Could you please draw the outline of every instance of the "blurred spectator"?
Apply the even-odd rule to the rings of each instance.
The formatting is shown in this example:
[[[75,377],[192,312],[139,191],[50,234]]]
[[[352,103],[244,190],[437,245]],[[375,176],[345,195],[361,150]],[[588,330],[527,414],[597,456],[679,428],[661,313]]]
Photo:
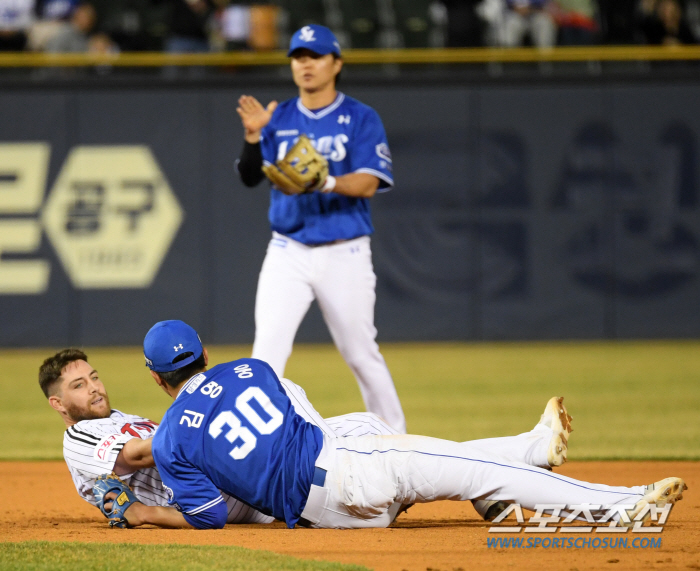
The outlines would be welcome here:
[[[28,33],[27,44],[27,48],[33,51],[45,51],[47,42],[60,31],[65,21],[69,20],[74,9],[78,4],[80,0],[45,0],[37,4],[36,10],[38,17],[33,23]]]
[[[217,51],[243,49],[248,49],[248,41],[250,34],[251,20],[250,7],[246,5],[237,4],[233,4],[228,0],[214,0],[217,7],[214,20],[214,25],[211,31],[210,42],[211,47]]]
[[[553,5],[554,16],[559,30],[559,45],[593,45],[598,39],[597,7],[594,0],[554,0]]]
[[[556,26],[550,13],[546,10],[548,2],[547,0],[506,0],[506,8],[502,39],[503,45],[510,47],[522,45],[525,37],[529,33],[532,43],[539,48],[545,48],[552,47],[556,42]]]
[[[215,7],[211,0],[171,0],[172,16],[170,34],[165,43],[165,51],[173,53],[197,53],[210,51],[209,36],[210,18],[214,15]]]
[[[109,53],[115,53],[119,51],[118,47],[106,33],[95,33],[89,37],[88,44],[88,52],[104,54]]]
[[[642,0],[640,5],[642,14],[641,29],[645,42],[649,44],[664,45],[695,44],[697,41],[683,16],[682,8],[678,0]]]
[[[279,7],[270,4],[266,5],[251,5],[250,12],[250,35],[248,41],[249,46],[253,49],[258,50],[266,50],[275,49],[279,44],[278,28],[279,14]]]
[[[479,13],[489,24],[488,38],[490,44],[511,47],[523,45],[528,37],[535,46],[541,48],[549,48],[556,44],[557,28],[553,17],[549,10],[550,0],[484,0],[478,8]]]
[[[213,49],[222,50],[252,49],[257,50],[270,50],[278,47],[278,26],[279,7],[267,4],[259,4],[247,5],[239,3],[233,3],[229,0],[214,0],[217,7],[210,42]]]
[[[0,51],[20,51],[24,50],[27,43],[28,32],[33,22],[35,14],[35,0],[0,0]]]
[[[87,52],[89,48],[89,37],[95,26],[96,22],[96,14],[94,6],[88,3],[82,3],[74,9],[68,22],[60,22],[58,31],[46,42],[45,50],[54,53]]]

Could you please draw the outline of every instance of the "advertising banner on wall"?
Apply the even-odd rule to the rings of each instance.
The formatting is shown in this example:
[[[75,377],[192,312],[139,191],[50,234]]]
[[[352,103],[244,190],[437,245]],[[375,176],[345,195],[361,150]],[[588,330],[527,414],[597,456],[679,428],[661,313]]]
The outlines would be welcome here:
[[[700,116],[693,112],[700,86],[671,84],[660,86],[571,85],[566,87],[348,87],[348,93],[376,108],[385,123],[397,187],[370,199],[375,230],[372,237],[373,263],[378,278],[376,313],[379,340],[688,337],[700,335],[700,225],[698,194]],[[0,94],[0,224],[0,346],[138,344],[155,320],[178,318],[191,322],[211,342],[253,342],[255,286],[271,231],[267,222],[268,184],[243,188],[233,166],[242,144],[242,132],[234,103],[239,94],[230,89],[193,90],[185,87],[94,90],[13,90]],[[305,341],[331,340],[318,310],[311,310],[296,338]],[[251,91],[262,101],[280,100],[294,94],[262,87]]]

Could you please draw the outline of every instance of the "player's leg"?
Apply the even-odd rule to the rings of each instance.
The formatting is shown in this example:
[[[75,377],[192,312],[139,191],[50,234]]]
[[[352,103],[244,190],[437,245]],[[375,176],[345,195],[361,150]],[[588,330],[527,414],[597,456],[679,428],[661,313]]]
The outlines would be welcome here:
[[[410,435],[387,436],[336,439],[323,446],[333,449],[325,460],[329,466],[323,491],[327,490],[328,498],[323,509],[314,509],[316,502],[310,497],[303,515],[318,527],[383,527],[391,522],[390,508],[397,503],[420,503],[441,500],[457,500],[480,499],[514,502],[529,510],[540,504],[634,505],[646,493],[644,486],[616,487],[579,481],[542,469],[503,459],[472,448],[468,444]]]
[[[254,523],[272,523],[276,518],[264,514],[231,496],[227,494],[222,493],[227,506],[227,523],[231,524]]]
[[[331,428],[336,437],[359,436],[400,434],[376,414],[368,412],[360,412],[358,413],[352,413],[324,419],[325,423]]]
[[[548,402],[538,422],[531,431],[515,436],[475,440],[469,441],[470,447],[511,460],[534,466],[548,468],[560,466],[566,461],[568,450],[568,440],[573,429],[571,425],[572,418],[563,403],[563,397],[552,397]]]
[[[529,432],[510,437],[501,437],[468,441],[469,445],[475,449],[510,460],[533,466],[537,466],[548,469],[561,465],[565,462],[568,449],[568,439],[572,430],[571,424],[572,418],[568,413],[563,403],[563,397],[552,397],[548,402],[540,419],[533,429]],[[478,514],[484,519],[488,521],[492,520],[507,508],[507,503],[501,501],[487,500],[472,500],[473,505]]]
[[[311,258],[309,248],[275,233],[269,244],[258,282],[255,306],[255,336],[252,357],[266,361],[279,377],[283,376],[286,363],[291,353],[294,339],[299,326],[313,299],[313,291],[309,283],[309,278]]]
[[[511,460],[534,466],[548,468],[561,465],[566,458],[566,446],[571,430],[571,417],[565,409],[562,397],[554,397],[549,400],[539,421],[531,431],[516,436],[484,439],[468,441],[469,445],[479,450]],[[337,437],[393,434],[397,433],[387,423],[372,413],[352,413],[324,419]],[[472,500],[473,506],[476,512],[485,520],[492,520],[508,507],[508,503],[491,500]],[[557,450],[558,454],[554,455],[550,452]]]
[[[405,432],[405,419],[391,375],[375,340],[377,332],[374,323],[375,290],[376,280],[371,261],[370,242],[368,236],[351,241],[318,249],[315,253],[318,257],[317,268],[324,268],[314,282],[314,290],[326,322],[336,345],[357,379],[367,410],[380,416],[399,432]]]
[[[506,10],[503,17],[502,25],[500,31],[500,44],[507,47],[516,47],[521,45],[528,28],[528,19],[512,10]]]
[[[540,48],[550,48],[556,44],[557,28],[554,21],[548,12],[542,10],[534,13],[531,17],[531,34],[535,45]]]
[[[290,379],[280,378],[280,382],[284,388],[285,392],[291,401],[296,413],[309,422],[319,427],[327,436],[332,437],[338,436],[335,432],[315,409],[308,399],[303,388],[289,380]]]
[[[552,441],[557,438],[551,428],[538,423],[531,431],[511,437],[504,437],[484,439],[469,441],[469,445],[482,452],[499,456],[505,459],[522,463],[528,465],[551,469],[548,453]],[[508,503],[503,501],[489,500],[471,500],[475,510],[485,521],[491,521],[508,507]]]
[[[296,413],[309,422],[319,427],[324,433],[330,437],[361,436],[372,435],[399,434],[382,419],[373,413],[365,412],[352,413],[324,419],[311,403],[302,387],[285,378],[279,378],[280,382],[293,405]]]

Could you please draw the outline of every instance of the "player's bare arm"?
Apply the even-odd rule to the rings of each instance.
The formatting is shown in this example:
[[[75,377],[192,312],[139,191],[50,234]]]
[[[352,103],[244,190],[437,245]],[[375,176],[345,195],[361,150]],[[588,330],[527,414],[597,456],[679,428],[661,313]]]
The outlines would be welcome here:
[[[128,522],[129,526],[134,527],[148,524],[168,528],[186,528],[195,529],[186,520],[182,514],[175,508],[156,506],[148,506],[140,502],[134,502],[124,513],[124,517]],[[109,500],[114,500],[118,495],[113,492],[106,495],[105,498]],[[105,507],[108,511],[112,509],[112,502],[105,502]]]
[[[337,176],[336,177],[328,175],[321,185],[320,192],[333,192],[350,197],[361,198],[370,198],[375,195],[380,183],[379,179],[371,174],[363,173],[350,173],[345,175]],[[273,182],[275,187],[285,194],[290,195],[300,194],[300,188],[292,181],[288,181],[283,177],[276,177]]]
[[[242,95],[238,101],[237,111],[241,119],[244,129],[244,137],[245,141],[251,144],[255,144],[260,141],[262,129],[268,124],[277,106],[277,101],[271,101],[265,108],[254,96]]]
[[[139,469],[154,467],[155,463],[152,455],[151,448],[152,438],[145,439],[135,438],[126,442],[118,456],[114,466],[114,472],[118,475],[123,475],[130,474]]]
[[[370,198],[375,194],[379,186],[379,179],[371,174],[363,173],[351,173],[341,176],[335,177],[335,185],[333,192],[347,196],[362,198]]]

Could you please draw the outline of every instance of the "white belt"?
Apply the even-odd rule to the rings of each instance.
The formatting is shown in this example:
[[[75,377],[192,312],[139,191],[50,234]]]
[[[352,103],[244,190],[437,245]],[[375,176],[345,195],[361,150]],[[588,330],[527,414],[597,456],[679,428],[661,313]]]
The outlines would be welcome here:
[[[326,473],[331,466],[333,453],[336,447],[330,438],[324,435],[324,443],[321,451],[315,463],[314,476],[305,507],[300,516],[299,525],[306,527],[318,524],[321,520],[326,507],[330,491],[325,485],[327,484]]]

